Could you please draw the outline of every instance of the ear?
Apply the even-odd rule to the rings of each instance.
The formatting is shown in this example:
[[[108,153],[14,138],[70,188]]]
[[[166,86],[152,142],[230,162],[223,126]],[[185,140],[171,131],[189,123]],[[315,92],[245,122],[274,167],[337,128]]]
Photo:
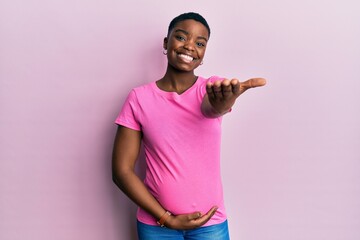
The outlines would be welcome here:
[[[166,36],[163,41],[163,47],[166,51],[167,49],[168,38]]]

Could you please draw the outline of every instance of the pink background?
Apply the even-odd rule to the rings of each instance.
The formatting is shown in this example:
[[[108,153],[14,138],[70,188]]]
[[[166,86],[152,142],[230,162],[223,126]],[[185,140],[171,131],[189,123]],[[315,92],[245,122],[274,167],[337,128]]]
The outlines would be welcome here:
[[[208,21],[213,30],[204,64],[196,72],[204,76],[217,75],[244,80],[258,76],[268,78],[268,86],[249,91],[240,98],[231,114],[225,116],[223,126],[222,167],[226,204],[228,212],[232,239],[257,240],[360,240],[360,28],[359,1],[306,0],[302,1],[277,0],[273,1],[173,1],[57,0],[1,0],[0,5],[0,234],[0,240],[46,239],[61,240],[136,239],[134,219],[136,207],[112,183],[110,166],[112,145],[116,127],[113,122],[130,88],[161,78],[164,72],[166,60],[162,53],[162,41],[171,19],[182,12],[199,11]]]

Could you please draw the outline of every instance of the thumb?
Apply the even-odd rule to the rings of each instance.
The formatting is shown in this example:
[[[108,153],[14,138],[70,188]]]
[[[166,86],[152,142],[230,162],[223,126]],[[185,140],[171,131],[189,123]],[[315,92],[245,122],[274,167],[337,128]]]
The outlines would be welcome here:
[[[189,214],[189,220],[195,220],[201,217],[203,215],[199,212],[194,212],[196,213]]]
[[[241,83],[241,87],[246,89],[258,87],[266,85],[266,79],[262,78],[254,78],[250,79],[246,81]]]

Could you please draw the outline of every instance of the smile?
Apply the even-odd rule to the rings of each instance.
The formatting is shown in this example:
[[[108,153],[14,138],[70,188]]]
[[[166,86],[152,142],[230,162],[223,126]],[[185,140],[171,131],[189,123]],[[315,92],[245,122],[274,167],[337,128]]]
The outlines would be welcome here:
[[[184,61],[184,62],[189,63],[193,61],[194,59],[194,58],[188,55],[182,54],[178,54],[178,57]]]

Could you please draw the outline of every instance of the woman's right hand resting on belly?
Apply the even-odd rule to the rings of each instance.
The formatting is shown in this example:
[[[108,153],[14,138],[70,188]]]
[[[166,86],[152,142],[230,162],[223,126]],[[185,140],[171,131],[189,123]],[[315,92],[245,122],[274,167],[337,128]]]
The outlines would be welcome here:
[[[166,220],[164,224],[166,227],[174,229],[183,230],[193,229],[199,227],[203,225],[210,220],[212,216],[216,213],[218,207],[214,206],[207,213],[203,215],[199,212],[197,212],[189,214],[182,214],[174,216],[174,215],[169,216]]]

